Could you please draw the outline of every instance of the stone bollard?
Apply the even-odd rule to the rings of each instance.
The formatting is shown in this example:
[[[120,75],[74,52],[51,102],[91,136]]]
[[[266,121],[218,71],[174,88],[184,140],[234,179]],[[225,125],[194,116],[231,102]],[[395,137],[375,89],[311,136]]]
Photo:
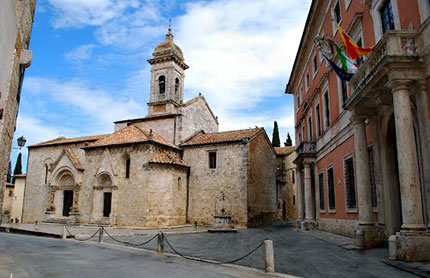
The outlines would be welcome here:
[[[389,252],[389,259],[393,260],[397,259],[397,250],[396,235],[392,235],[388,238]]]
[[[356,248],[360,249],[364,249],[364,234],[363,230],[359,229],[355,231],[355,244]]]
[[[38,221],[35,221],[34,226],[35,224],[35,228],[34,228],[36,232],[39,232],[39,228]]]
[[[67,233],[66,226],[63,226],[63,230],[62,239],[67,239]]]
[[[268,273],[274,273],[275,270],[274,257],[273,242],[270,240],[265,240],[264,243],[264,247],[265,247],[264,251],[265,255],[265,272]]]
[[[100,229],[99,227],[99,235],[98,242],[99,244],[103,243],[104,229],[102,226]]]
[[[164,235],[160,232],[157,238],[157,253],[159,254],[163,254],[164,252]]]

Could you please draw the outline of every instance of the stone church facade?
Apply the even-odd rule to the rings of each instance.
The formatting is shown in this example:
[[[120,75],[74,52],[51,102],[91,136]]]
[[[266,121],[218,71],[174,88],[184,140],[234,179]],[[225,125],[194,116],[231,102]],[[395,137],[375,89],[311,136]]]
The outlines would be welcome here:
[[[218,132],[218,121],[202,94],[184,103],[184,73],[187,67],[181,50],[174,42],[170,28],[165,40],[155,48],[152,59],[147,61],[152,65],[150,98],[147,117],[115,122],[115,130],[112,134],[74,138],[58,138],[29,147],[27,179],[24,201],[23,223],[38,221],[63,223],[126,226],[169,226],[195,222],[206,225],[213,225],[216,200],[222,193],[231,201],[229,210],[236,226],[259,225],[273,221],[276,213],[275,188],[275,153],[263,128]]]

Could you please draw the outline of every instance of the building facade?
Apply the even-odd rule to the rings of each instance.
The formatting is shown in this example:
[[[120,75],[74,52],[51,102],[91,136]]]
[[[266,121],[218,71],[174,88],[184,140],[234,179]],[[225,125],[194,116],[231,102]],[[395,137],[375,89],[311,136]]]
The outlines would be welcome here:
[[[295,104],[296,152],[298,195],[298,219],[304,228],[316,227],[332,232],[355,237],[358,247],[372,247],[390,241],[390,256],[405,260],[430,260],[430,54],[430,5],[428,1],[418,0],[333,0],[328,1],[312,1],[311,7],[286,92],[294,95]],[[342,82],[324,59],[314,41],[316,37],[332,38],[338,45],[342,44],[336,23],[359,45],[367,47],[374,46],[373,53],[356,61],[360,66],[350,82]],[[335,62],[340,63],[335,51],[326,45],[326,50]]]
[[[294,146],[287,146],[285,147],[275,147],[276,157],[276,182],[277,186],[276,190],[277,210],[277,216],[278,220],[285,221],[292,221],[297,219],[297,204],[296,200],[297,196],[297,192],[295,180],[296,165],[292,162],[296,159],[296,155]]]
[[[36,2],[36,0],[5,0],[0,2],[0,143],[0,208],[3,197],[3,190],[5,187],[6,176],[12,143],[15,130],[20,98],[21,89],[25,68],[30,66],[32,58],[32,52],[28,50],[32,28]]]
[[[4,195],[3,200],[3,205],[1,213],[2,213],[2,222],[19,223],[22,221],[22,215],[23,201],[25,186],[26,174],[20,174],[18,175],[14,175],[14,183],[10,184],[6,183]]]
[[[275,153],[263,128],[218,132],[218,120],[201,94],[187,102],[183,101],[185,63],[182,51],[173,41],[170,28],[165,40],[155,48],[152,59],[148,60],[152,67],[151,72],[150,97],[147,117],[115,122],[115,130],[112,134],[74,138],[58,138],[29,147],[27,179],[24,201],[23,223],[38,221],[62,223],[125,226],[171,226],[192,223],[210,225],[214,223],[216,199],[221,195],[231,201],[229,210],[235,225],[244,227],[263,224],[273,220],[276,212],[275,199]]]

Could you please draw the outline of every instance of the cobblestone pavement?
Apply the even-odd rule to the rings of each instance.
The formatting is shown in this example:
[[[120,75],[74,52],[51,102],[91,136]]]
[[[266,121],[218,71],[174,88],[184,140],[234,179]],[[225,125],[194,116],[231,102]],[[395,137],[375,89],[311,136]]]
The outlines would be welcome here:
[[[312,235],[296,230],[290,225],[272,226],[242,230],[237,233],[205,233],[183,234],[165,234],[168,241],[182,254],[219,261],[228,261],[244,255],[265,239],[270,239],[274,241],[276,272],[305,277],[406,277],[416,277],[416,276],[387,265],[379,260],[380,255],[368,255],[364,252],[345,249],[328,241],[322,240]],[[261,248],[250,256],[236,264],[264,269],[263,248]],[[123,237],[118,238],[135,243],[140,243],[150,238],[150,236],[141,236]],[[156,249],[156,242],[153,241],[142,248]],[[339,245],[348,244],[347,240],[338,238]],[[165,244],[165,252],[174,252]],[[114,242],[106,236],[105,242]]]
[[[174,278],[227,278],[244,277],[251,278],[264,277],[271,278],[280,276],[264,274],[263,272],[245,268],[200,263],[186,260],[178,257],[166,255],[160,255],[150,252],[90,243],[79,243],[75,241],[12,234],[0,233],[0,278],[9,278],[12,272],[14,278],[96,278],[100,277],[113,278],[161,278],[165,277]]]

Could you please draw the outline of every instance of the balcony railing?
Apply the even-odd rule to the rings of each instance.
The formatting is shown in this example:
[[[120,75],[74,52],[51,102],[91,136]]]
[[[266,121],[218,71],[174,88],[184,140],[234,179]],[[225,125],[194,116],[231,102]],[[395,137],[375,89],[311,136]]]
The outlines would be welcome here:
[[[308,156],[314,156],[316,153],[316,143],[313,141],[303,141],[305,142],[301,142],[299,146],[296,148],[297,156],[305,155]]]
[[[354,93],[362,90],[372,79],[378,72],[383,69],[388,59],[400,61],[405,59],[418,57],[419,52],[422,48],[419,36],[422,32],[414,30],[393,30],[386,33],[376,45],[372,53],[365,61],[354,75],[351,81],[354,91]]]

